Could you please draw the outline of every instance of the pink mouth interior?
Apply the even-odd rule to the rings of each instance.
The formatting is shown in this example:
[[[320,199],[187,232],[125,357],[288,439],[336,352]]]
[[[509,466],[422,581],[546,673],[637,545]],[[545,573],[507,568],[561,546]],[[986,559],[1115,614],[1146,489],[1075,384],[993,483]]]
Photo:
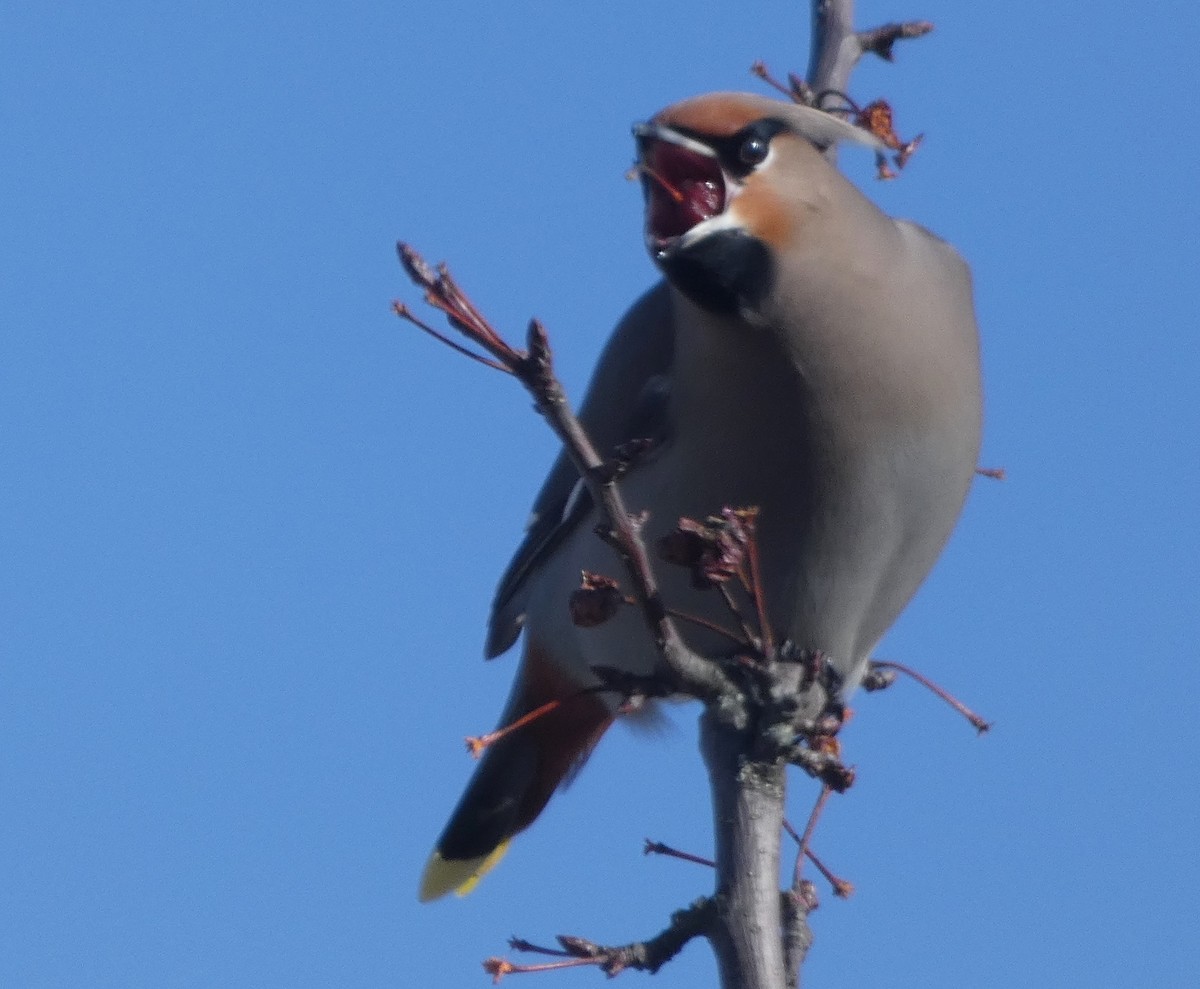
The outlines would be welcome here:
[[[725,206],[725,192],[723,176],[716,160],[670,142],[654,141],[645,156],[643,180],[648,193],[647,232],[661,244],[685,233],[697,224],[722,212]]]

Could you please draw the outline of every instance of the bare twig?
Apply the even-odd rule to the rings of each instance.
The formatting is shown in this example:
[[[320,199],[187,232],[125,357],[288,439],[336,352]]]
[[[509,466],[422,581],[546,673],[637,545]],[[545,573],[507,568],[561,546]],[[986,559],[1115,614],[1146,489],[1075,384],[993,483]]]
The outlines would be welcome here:
[[[824,785],[806,824],[804,833],[798,840],[801,852],[808,853],[813,835],[820,817],[829,798],[833,791],[829,785]]]
[[[490,368],[506,373],[511,373],[510,369],[503,364],[485,357],[457,343],[419,318],[403,302],[395,301],[392,305],[393,313],[462,355],[467,357]]]
[[[398,243],[397,250],[402,265],[412,281],[424,290],[426,302],[443,313],[454,328],[491,353],[505,370],[515,373],[527,356],[509,346],[480,313],[459,287],[444,264],[432,268],[418,252],[406,244]],[[393,310],[403,317],[412,321],[406,307],[399,303],[393,303]],[[438,338],[450,343],[435,333]]]
[[[570,596],[568,606],[574,624],[581,627],[595,627],[609,621],[622,606],[637,607],[637,601],[633,597],[622,594],[616,581],[606,576],[585,571],[581,575],[581,585]],[[668,607],[665,612],[672,619],[699,627],[724,638],[733,644],[742,648],[753,648],[753,633],[743,624],[743,637],[705,618]],[[719,587],[724,592],[724,584]]]
[[[855,890],[852,883],[837,876],[822,862],[810,848],[806,848],[805,854],[822,875],[830,884],[836,896],[843,899],[851,896]]]
[[[784,825],[785,829],[799,847],[793,875],[793,891],[803,888],[807,880],[803,880],[802,869],[804,860],[809,859],[831,886],[835,895],[841,898],[848,898],[854,891],[853,884],[839,877],[830,870],[809,846],[808,842],[812,835],[812,831],[816,817],[812,817],[803,837],[785,820]],[[829,792],[827,787],[818,802],[818,809]]]
[[[731,614],[738,623],[744,637],[745,643],[754,649],[758,649],[760,641],[734,597],[728,584],[722,583],[716,588]]]
[[[767,609],[764,586],[761,576],[760,555],[757,534],[758,508],[742,510],[741,519],[747,530],[746,549],[749,564],[751,596],[757,610],[759,627],[763,653],[772,659],[775,655],[775,646]]]
[[[752,634],[746,626],[742,627],[743,635],[741,636],[707,619],[672,608],[667,608],[667,614],[676,621],[685,622],[718,635],[742,648],[754,649],[754,639]]]
[[[818,905],[815,887],[811,881],[804,879],[799,881],[782,896],[783,936],[785,955],[785,976],[787,989],[799,989],[799,973],[813,941],[813,935],[807,917]]]
[[[473,757],[479,758],[486,749],[508,735],[525,727],[555,710],[572,698],[568,697],[563,699],[554,699],[538,707],[517,719],[511,723],[482,736],[469,736],[464,740],[468,750]]]
[[[601,683],[580,689],[563,697],[554,699],[528,712],[509,723],[481,736],[467,736],[464,740],[469,753],[478,759],[485,750],[510,734],[525,728],[536,721],[579,698],[600,693],[609,692],[624,694],[628,698],[632,693],[641,692],[646,696],[658,696],[666,692],[661,690],[654,692],[645,689],[647,678],[641,678],[615,670],[616,676],[607,682],[602,676]],[[601,671],[607,668],[596,667]]]
[[[808,71],[808,86],[816,95],[812,104],[824,109],[824,96],[836,94],[847,100],[848,106],[827,108],[832,112],[849,117],[855,104],[845,96],[852,71],[864,54],[871,52],[888,61],[893,60],[893,47],[897,40],[921,37],[933,30],[934,25],[927,21],[892,23],[861,31],[854,29],[854,0],[812,0],[812,46]],[[897,154],[893,160],[897,168],[903,168],[921,141],[922,134],[911,141],[888,143]],[[876,154],[877,176],[882,179],[895,178],[895,173],[882,155]],[[825,152],[830,161],[837,160],[836,144]],[[860,116],[856,122],[884,138]],[[890,132],[890,106],[887,111]]]
[[[853,69],[864,54],[872,52],[889,61],[893,59],[893,45],[899,40],[921,37],[933,30],[934,25],[926,20],[901,23],[889,23],[875,28],[859,31],[854,28],[854,0],[812,0],[812,46],[808,71],[808,84],[816,92],[846,92]]]
[[[643,851],[645,855],[658,854],[675,858],[697,864],[715,868],[717,864],[713,860],[679,850],[665,844],[646,838]]]
[[[788,84],[784,85],[773,76],[763,61],[757,61],[751,65],[751,73],[792,101],[802,105],[812,106],[816,103],[815,95],[809,85],[802,79],[793,73],[788,74]]]
[[[433,268],[409,244],[396,245],[402,265],[412,280],[424,290],[426,301],[445,315],[452,326],[494,357],[494,362],[517,377],[534,398],[536,408],[556,433],[596,503],[601,507],[609,527],[609,543],[617,550],[627,570],[638,603],[657,644],[661,662],[660,673],[681,691],[708,702],[717,702],[723,716],[744,727],[747,717],[744,697],[716,663],[687,648],[664,605],[637,522],[626,509],[608,462],[599,455],[571,408],[553,369],[553,356],[544,327],[535,319],[528,326],[526,351],[512,348],[483,316],[458,285],[444,264]],[[397,314],[432,333],[400,303],[393,305]],[[475,354],[475,359],[493,365]],[[436,338],[451,342],[434,332]]]
[[[893,670],[908,676],[929,690],[957,711],[972,724],[979,734],[983,734],[991,729],[992,724],[973,711],[942,687],[910,667],[895,662],[872,660],[870,664],[870,670]]]
[[[930,33],[934,28],[933,23],[928,21],[912,21],[901,23],[892,22],[872,29],[857,32],[858,41],[864,53],[872,53],[889,62],[894,60],[893,47],[897,41],[918,38]]]
[[[715,901],[708,898],[703,898],[672,915],[670,925],[652,939],[616,947],[599,945],[587,939],[562,935],[557,937],[562,949],[540,947],[522,939],[514,938],[509,941],[513,950],[534,952],[561,958],[561,961],[528,965],[518,965],[501,958],[489,958],[483,964],[486,971],[493,976],[493,984],[498,983],[504,975],[550,971],[585,965],[595,965],[612,978],[627,969],[637,969],[653,973],[678,954],[687,943],[696,937],[709,935],[716,918]]]
[[[807,747],[798,745],[789,754],[789,761],[828,786],[836,792],[844,792],[852,786],[855,779],[855,768],[846,766],[833,754],[821,751],[815,751]]]

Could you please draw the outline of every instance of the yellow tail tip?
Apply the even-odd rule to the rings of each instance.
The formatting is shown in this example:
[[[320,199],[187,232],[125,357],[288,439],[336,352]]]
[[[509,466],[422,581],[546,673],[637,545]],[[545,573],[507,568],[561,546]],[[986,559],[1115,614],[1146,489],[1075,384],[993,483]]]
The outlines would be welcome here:
[[[423,874],[419,891],[419,902],[427,902],[438,899],[452,892],[461,897],[471,892],[483,876],[495,866],[507,851],[511,839],[506,839],[485,856],[459,860],[443,858],[439,850],[435,850],[428,860]]]

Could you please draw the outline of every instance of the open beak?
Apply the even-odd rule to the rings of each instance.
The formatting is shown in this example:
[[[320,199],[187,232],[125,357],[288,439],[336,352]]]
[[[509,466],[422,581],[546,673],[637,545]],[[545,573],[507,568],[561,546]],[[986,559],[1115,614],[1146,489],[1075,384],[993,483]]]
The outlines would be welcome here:
[[[699,224],[723,212],[727,204],[726,182],[716,153],[706,145],[684,134],[653,122],[635,125],[633,131],[638,147],[637,165],[646,199],[646,240],[651,252],[660,258],[669,253],[682,236]]]

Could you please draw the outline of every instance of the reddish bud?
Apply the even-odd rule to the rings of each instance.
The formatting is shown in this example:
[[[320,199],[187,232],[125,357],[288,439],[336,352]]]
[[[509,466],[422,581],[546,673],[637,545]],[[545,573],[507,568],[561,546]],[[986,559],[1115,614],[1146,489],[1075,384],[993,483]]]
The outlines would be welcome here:
[[[491,957],[484,960],[483,967],[487,973],[492,976],[492,980],[493,984],[498,984],[504,975],[512,973],[515,969],[513,964],[502,958]]]
[[[845,766],[837,762],[830,762],[823,769],[819,775],[820,780],[836,793],[845,793],[854,783],[856,776],[854,768]]]
[[[676,529],[659,540],[658,549],[660,557],[666,562],[691,569],[693,586],[701,589],[724,583],[740,573],[749,541],[753,534],[756,509],[726,509],[718,516],[710,516],[702,523],[686,518],[680,519]]]
[[[868,104],[857,111],[855,123],[868,131],[883,142],[885,146],[896,153],[893,160],[898,169],[903,169],[924,138],[922,134],[907,142],[899,137],[894,127],[893,108],[884,100],[880,99]],[[896,178],[897,173],[893,171],[883,154],[876,154],[877,177],[881,180]]]
[[[584,571],[581,575],[581,586],[570,595],[569,607],[572,620],[575,625],[581,627],[595,627],[610,620],[625,602],[617,582],[609,577]]]
[[[811,880],[803,879],[798,882],[793,894],[801,909],[807,913],[817,909],[820,905],[815,884]]]
[[[878,691],[888,688],[896,681],[898,674],[895,670],[873,667],[868,670],[861,683],[861,687],[868,692]]]

